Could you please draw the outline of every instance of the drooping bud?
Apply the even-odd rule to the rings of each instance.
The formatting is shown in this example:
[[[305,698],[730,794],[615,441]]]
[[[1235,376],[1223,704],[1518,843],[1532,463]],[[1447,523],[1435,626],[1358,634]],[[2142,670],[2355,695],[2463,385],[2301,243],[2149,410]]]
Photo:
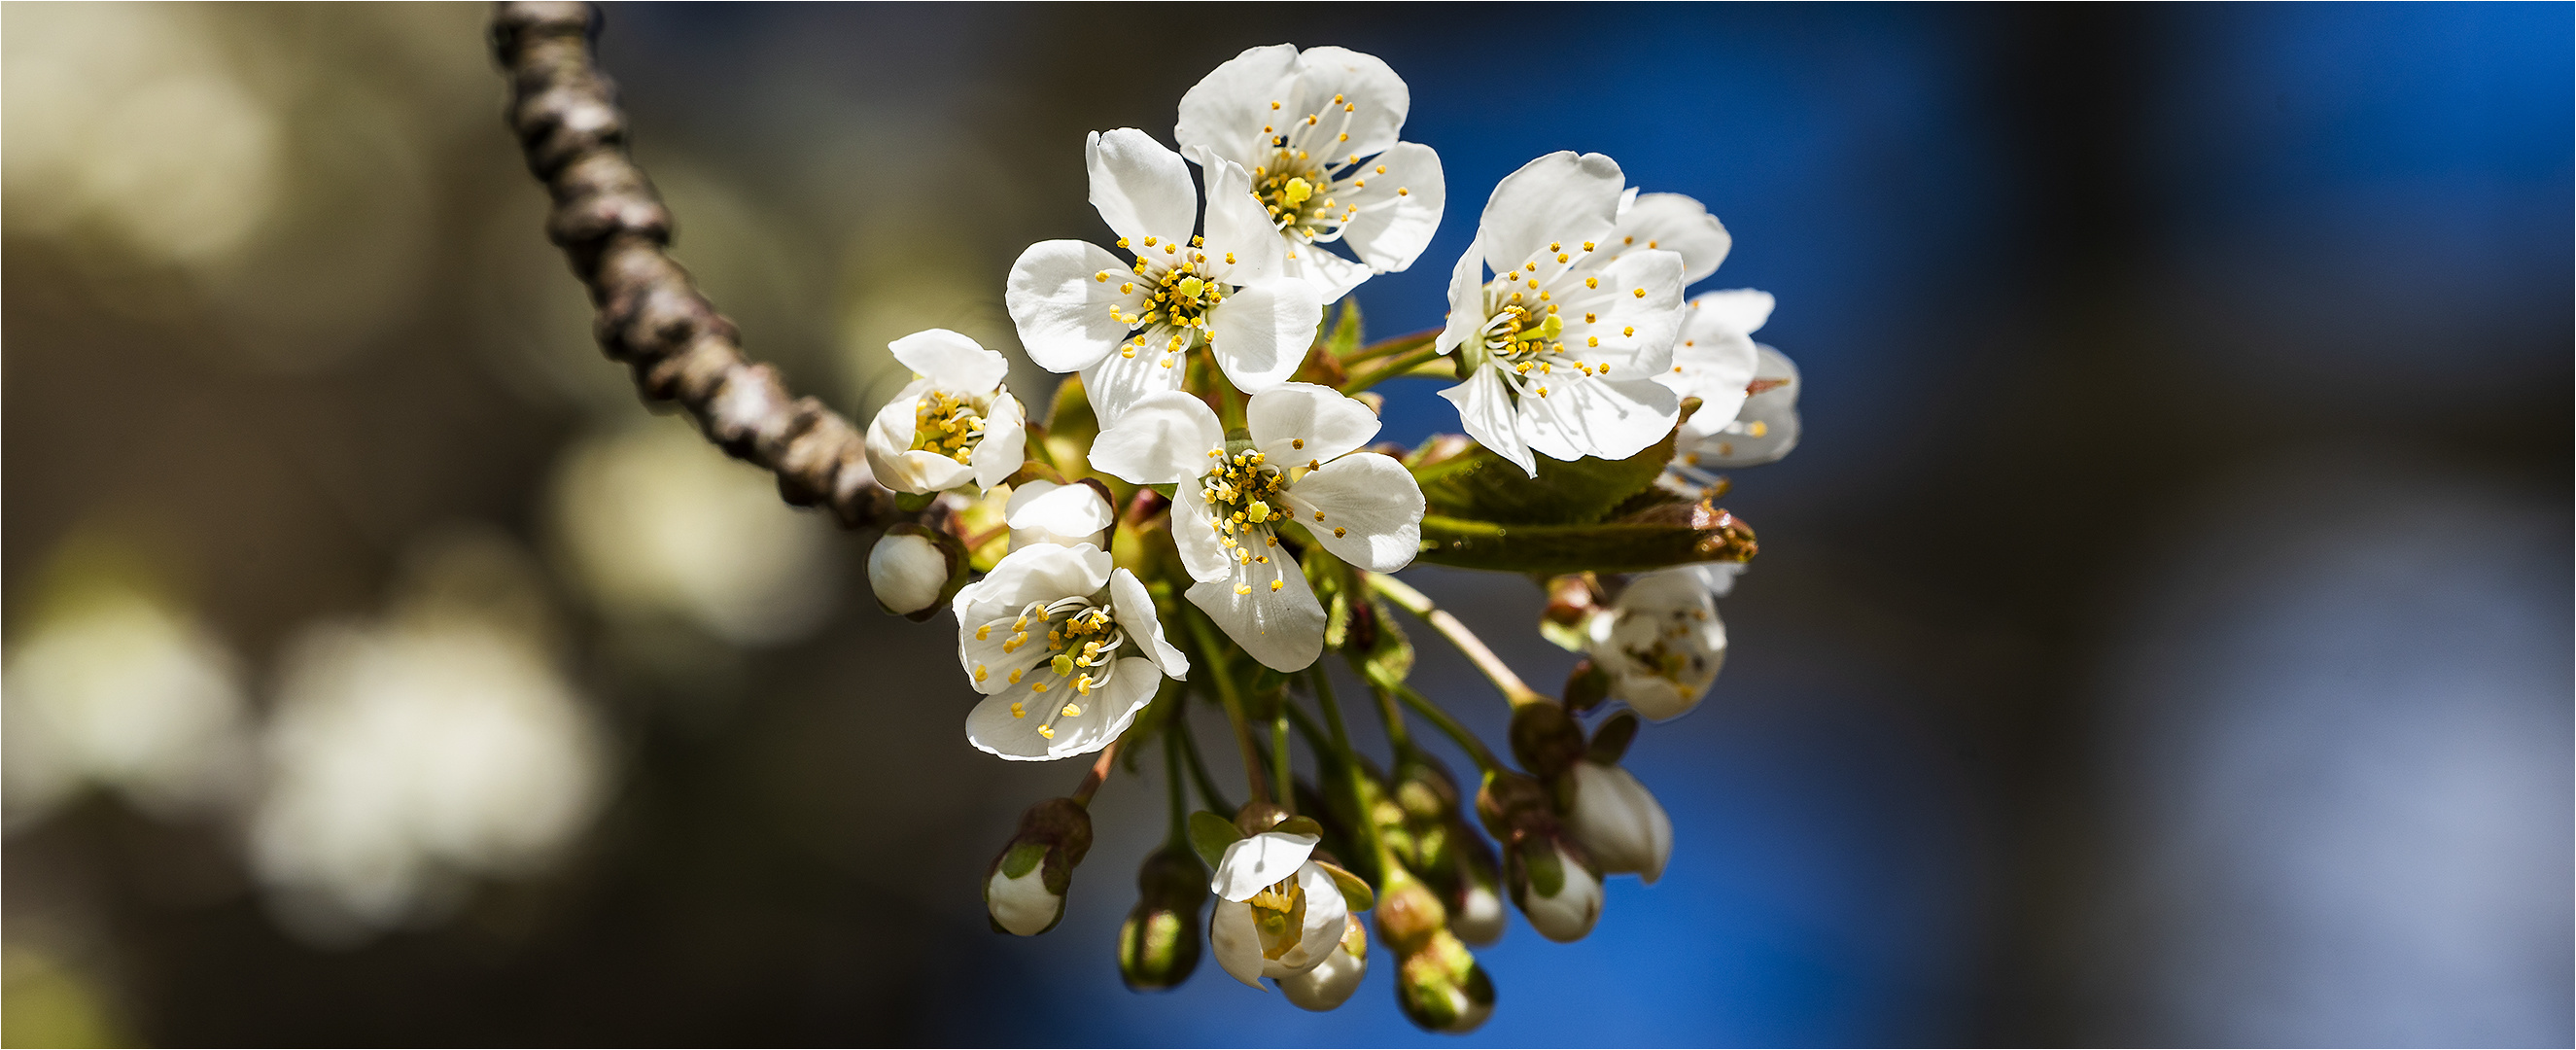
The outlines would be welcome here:
[[[1467,829],[1463,821],[1458,826],[1461,847],[1456,853],[1459,877],[1457,888],[1450,893],[1449,908],[1450,929],[1468,945],[1485,946],[1498,942],[1505,930],[1502,874],[1499,861],[1486,843]]]
[[[1430,756],[1411,751],[1399,760],[1391,792],[1402,815],[1401,831],[1384,832],[1389,842],[1424,881],[1439,894],[1451,929],[1469,945],[1495,944],[1504,930],[1499,860],[1462,811],[1460,794],[1452,775]]]
[[[1364,927],[1356,915],[1345,915],[1345,931],[1338,947],[1323,963],[1311,970],[1278,980],[1279,988],[1293,1005],[1306,1010],[1320,1012],[1336,1009],[1344,1003],[1358,987],[1366,973],[1368,943]]]
[[[1412,1022],[1427,1030],[1452,1034],[1471,1032],[1491,1016],[1495,990],[1479,963],[1447,925],[1449,919],[1435,893],[1399,866],[1388,871],[1376,911],[1380,935],[1397,957],[1396,991],[1400,1008]]]
[[[1507,855],[1507,875],[1517,903],[1538,933],[1556,942],[1572,942],[1586,936],[1598,920],[1602,903],[1601,883],[1581,849],[1562,837],[1532,838],[1514,845]]]
[[[1024,813],[1017,832],[989,869],[983,892],[995,930],[1030,937],[1048,931],[1061,919],[1072,872],[1086,854],[1093,835],[1086,808],[1069,798],[1053,798],[1035,804]]]
[[[890,527],[871,549],[868,562],[870,587],[885,611],[919,621],[936,614],[966,581],[967,558],[962,545],[951,535],[914,523],[903,523]]]
[[[1589,711],[1608,698],[1612,683],[1611,676],[1587,657],[1578,661],[1564,688],[1564,701],[1567,708],[1574,712]]]
[[[1497,769],[1488,773],[1478,799],[1479,812],[1490,832],[1504,844],[1505,880],[1514,902],[1542,935],[1557,941],[1573,941],[1587,934],[1598,919],[1602,899],[1598,874],[1580,846],[1566,838],[1555,817],[1551,790],[1530,777]]]
[[[1652,794],[1625,768],[1588,759],[1577,763],[1571,773],[1574,788],[1572,806],[1564,821],[1566,831],[1589,853],[1603,874],[1638,873],[1650,884],[1658,880],[1673,847],[1671,819]]]
[[[1138,875],[1139,900],[1119,930],[1118,961],[1122,979],[1131,990],[1144,991],[1175,988],[1192,974],[1201,955],[1200,910],[1207,897],[1207,873],[1188,846],[1169,846],[1148,856]]]

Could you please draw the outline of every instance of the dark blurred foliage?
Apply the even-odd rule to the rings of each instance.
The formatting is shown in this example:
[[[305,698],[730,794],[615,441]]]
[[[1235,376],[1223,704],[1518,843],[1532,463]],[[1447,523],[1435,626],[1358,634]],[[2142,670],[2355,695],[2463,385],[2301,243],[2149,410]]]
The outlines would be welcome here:
[[[1739,475],[1729,506],[1761,530],[1763,555],[1725,606],[1733,657],[1704,708],[1643,735],[1630,762],[1675,815],[1678,848],[1662,883],[1615,880],[1597,933],[1561,947],[1519,925],[1486,958],[1501,1004],[1475,1043],[2565,1042],[2569,1037],[2569,716],[2571,21],[2566,7],[785,7],[612,7],[601,48],[629,108],[637,155],[673,202],[682,259],[791,383],[857,415],[894,389],[886,339],[937,324],[1010,348],[1000,281],[1025,243],[1100,234],[1083,196],[1082,133],[1130,125],[1167,137],[1180,93],[1246,45],[1337,43],[1386,57],[1415,93],[1406,135],[1442,152],[1452,204],[1425,262],[1356,293],[1378,334],[1436,325],[1446,273],[1494,180],[1549,149],[1608,152],[1638,186],[1699,196],[1734,232],[1736,251],[1706,288],[1763,287],[1781,301],[1762,337],[1800,362],[1807,442],[1785,462]],[[44,83],[8,81],[4,611],[22,646],[42,581],[79,542],[127,547],[243,661],[259,709],[301,624],[378,613],[420,537],[474,522],[539,555],[576,687],[603,711],[614,778],[606,808],[551,871],[479,881],[459,905],[356,947],[319,950],[283,933],[244,859],[238,817],[158,820],[96,793],[12,835],[6,855],[11,1004],[74,1001],[141,1042],[1416,1043],[1377,973],[1343,1012],[1310,1017],[1207,972],[1174,995],[1120,989],[1111,952],[1137,861],[1161,835],[1157,769],[1110,784],[1064,925],[1030,942],[987,932],[976,882],[1028,801],[1070,789],[1080,770],[998,763],[967,748],[947,628],[881,616],[864,595],[862,536],[799,564],[836,582],[829,611],[768,633],[602,597],[566,535],[570,451],[648,418],[589,343],[579,290],[541,239],[541,199],[496,116],[502,89],[479,45],[481,9],[231,8],[188,12],[162,42],[222,71],[266,114],[255,221],[183,239],[148,234],[216,206],[150,181],[150,150],[77,138],[40,120]],[[1530,631],[1541,597],[1524,580],[1415,572],[1538,684],[1572,663]],[[42,51],[128,55],[92,23],[5,10],[13,75]],[[1463,663],[1425,644],[1425,682],[1495,740],[1502,718]],[[1430,385],[1389,387],[1388,436],[1410,441],[1455,422]],[[22,156],[115,157],[79,181]],[[104,60],[66,75],[141,77]]]

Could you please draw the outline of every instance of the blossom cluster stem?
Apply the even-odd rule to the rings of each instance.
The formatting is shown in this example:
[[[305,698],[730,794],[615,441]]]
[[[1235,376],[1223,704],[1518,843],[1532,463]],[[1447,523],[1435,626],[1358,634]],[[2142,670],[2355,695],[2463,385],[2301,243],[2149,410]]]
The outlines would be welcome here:
[[[1238,688],[1230,670],[1218,656],[1225,650],[1215,631],[1204,617],[1185,612],[1179,617],[1187,623],[1199,650],[1199,664],[1208,668],[1240,750],[1252,801],[1271,801],[1268,787],[1262,774],[1263,760],[1253,737]]]
[[[1112,767],[1120,745],[1114,741],[1099,751],[1096,759],[1070,797],[1078,804],[1087,805],[1105,781]]]
[[[1175,719],[1166,731],[1178,739],[1193,782],[1206,808],[1223,813],[1231,813],[1234,807],[1226,800],[1222,792],[1206,769],[1193,735],[1189,731],[1185,720],[1176,713]]]
[[[1274,717],[1272,727],[1272,760],[1276,800],[1293,813],[1295,796],[1290,744],[1289,706],[1284,695],[1280,701],[1280,712]]]
[[[1480,770],[1491,772],[1504,768],[1496,756],[1472,733],[1447,712],[1408,686],[1397,684],[1388,690],[1440,729],[1469,754]]]
[[[1475,665],[1514,708],[1533,703],[1547,702],[1547,698],[1533,690],[1469,629],[1453,615],[1439,608],[1423,593],[1385,574],[1370,573],[1368,580],[1373,589],[1421,619],[1446,639]]]
[[[1341,389],[1344,394],[1356,394],[1372,387],[1385,380],[1402,376],[1441,357],[1436,347],[1427,346],[1389,362],[1349,381]]]

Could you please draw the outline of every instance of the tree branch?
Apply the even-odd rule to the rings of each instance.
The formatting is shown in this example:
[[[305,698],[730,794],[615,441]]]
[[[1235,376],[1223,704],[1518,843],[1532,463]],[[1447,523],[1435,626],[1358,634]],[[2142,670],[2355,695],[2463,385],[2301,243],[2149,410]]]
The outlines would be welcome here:
[[[494,54],[512,81],[513,97],[506,121],[518,136],[531,172],[548,186],[553,202],[546,233],[565,253],[596,307],[594,334],[606,355],[630,365],[643,397],[677,402],[690,412],[710,439],[735,456],[776,473],[782,498],[797,506],[828,506],[844,527],[865,528],[899,520],[892,495],[874,481],[857,427],[812,397],[791,397],[775,368],[746,358],[736,329],[697,289],[687,272],[665,254],[672,224],[670,213],[626,149],[624,116],[616,104],[613,84],[597,69],[592,43],[601,22],[597,8],[585,2],[507,2],[496,4],[490,33]]]

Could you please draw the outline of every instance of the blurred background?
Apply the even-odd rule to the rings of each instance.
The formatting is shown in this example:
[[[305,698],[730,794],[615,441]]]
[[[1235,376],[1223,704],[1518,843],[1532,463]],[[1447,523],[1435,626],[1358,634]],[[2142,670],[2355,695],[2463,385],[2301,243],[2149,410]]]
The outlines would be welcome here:
[[[1519,924],[1485,958],[1501,1002],[1482,1032],[1447,1041],[1406,1026],[1380,971],[1339,1014],[1306,1016],[1207,967],[1176,994],[1128,994],[1111,959],[1137,860],[1162,832],[1153,778],[1113,780],[1064,925],[1029,941],[987,931],[978,882],[1026,803],[1071,788],[1079,769],[999,764],[967,747],[947,627],[882,616],[865,591],[864,547],[636,397],[589,340],[587,302],[540,229],[545,202],[504,128],[479,5],[0,6],[4,642],[6,1043],[1774,1043],[2561,1044],[2571,1029],[2571,283],[2571,14],[2568,6],[1550,7],[1469,22],[1438,8],[612,6],[601,48],[629,107],[635,151],[680,218],[675,253],[791,384],[862,420],[904,380],[884,343],[937,324],[1014,352],[1002,277],[1029,241],[1106,235],[1084,202],[1083,132],[1132,125],[1168,139],[1179,94],[1244,46],[1337,43],[1384,56],[1412,85],[1408,138],[1441,151],[1450,215],[1424,262],[1356,293],[1379,336],[1438,324],[1445,278],[1495,180],[1547,150],[1608,152],[1639,186],[1703,199],[1737,243],[1708,288],[1762,287],[1781,303],[1763,335],[1804,369],[1806,443],[1785,462],[1739,474],[1727,505],[1761,530],[1763,555],[1724,606],[1734,653],[1706,706],[1644,735],[1630,760],[1676,820],[1672,870],[1652,888],[1621,877],[1591,938],[1559,947]],[[1542,600],[1525,579],[1412,570],[1540,684],[1572,662],[1530,630]],[[1494,735],[1502,718],[1463,664],[1425,645],[1429,687]],[[1394,385],[1387,437],[1455,428],[1429,387]]]

